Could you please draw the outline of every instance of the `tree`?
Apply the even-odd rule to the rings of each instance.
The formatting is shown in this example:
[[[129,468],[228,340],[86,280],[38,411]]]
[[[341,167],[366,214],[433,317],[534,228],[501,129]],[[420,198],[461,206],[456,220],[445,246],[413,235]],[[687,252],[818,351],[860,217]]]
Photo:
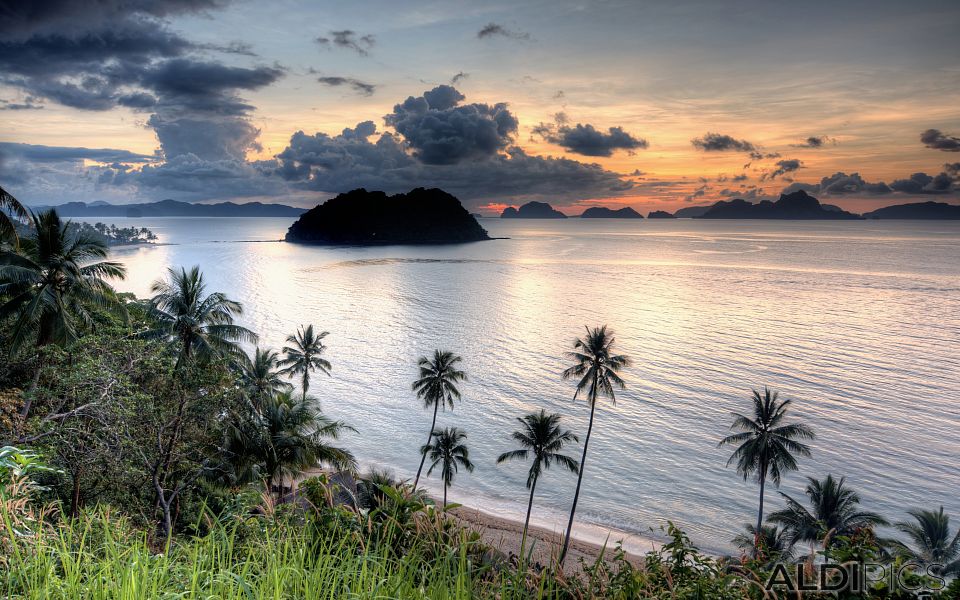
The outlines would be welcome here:
[[[939,511],[915,510],[908,511],[915,522],[898,522],[895,527],[909,538],[912,547],[900,542],[896,543],[897,548],[906,558],[924,565],[939,564],[944,566],[943,573],[949,575],[960,575],[960,529],[951,537],[949,517],[940,506]]]
[[[185,363],[195,359],[201,363],[217,356],[238,363],[247,358],[238,343],[243,342],[255,343],[258,336],[249,330],[234,323],[234,318],[242,314],[242,305],[217,292],[207,295],[205,281],[197,265],[188,270],[168,268],[168,280],[158,280],[151,286],[150,314],[157,326],[142,335],[165,339],[177,350],[177,368],[183,367]]]
[[[533,453],[533,462],[529,470],[526,485],[530,492],[521,543],[520,556],[523,557],[531,513],[537,481],[544,470],[549,469],[554,462],[575,474],[579,472],[578,461],[560,453],[564,446],[571,442],[575,443],[579,441],[576,435],[567,430],[561,429],[559,422],[562,417],[558,414],[548,414],[542,409],[537,413],[532,413],[517,419],[522,427],[511,435],[522,447],[502,454],[497,459],[498,464],[512,460],[526,460],[529,454]]]
[[[428,477],[439,464],[441,468],[441,474],[444,486],[443,507],[447,507],[447,490],[452,485],[455,475],[461,466],[469,472],[474,471],[474,465],[469,459],[468,447],[462,442],[466,439],[466,433],[458,428],[454,427],[435,432],[433,442],[423,446],[421,450],[424,456],[430,455],[431,464],[427,472]]]
[[[272,493],[275,482],[281,484],[278,498],[282,498],[284,477],[295,478],[307,470],[323,463],[331,465],[338,469],[356,469],[356,461],[349,451],[330,444],[328,440],[338,440],[343,433],[354,430],[342,422],[332,420],[322,414],[315,398],[294,396],[291,391],[284,391],[275,395],[263,397],[259,409],[251,413],[240,411],[232,415],[227,433],[226,453],[232,464],[234,482],[245,483],[260,480],[266,481],[268,493]]]
[[[768,521],[781,525],[790,533],[791,539],[795,542],[807,541],[812,542],[822,541],[828,537],[847,536],[853,533],[857,529],[887,524],[887,520],[875,513],[859,510],[860,498],[858,494],[845,486],[845,478],[835,479],[829,473],[823,481],[809,477],[805,492],[810,502],[810,511],[785,493],[780,493],[787,503],[787,507],[769,515]]]
[[[0,308],[0,319],[13,317],[13,327],[9,339],[11,354],[31,344],[38,351],[31,391],[35,390],[42,370],[41,348],[51,344],[63,346],[77,340],[83,330],[93,329],[97,309],[126,317],[126,310],[107,280],[125,278],[125,268],[119,263],[106,261],[108,250],[104,244],[81,234],[70,234],[69,224],[61,221],[55,210],[30,215],[34,229],[31,235],[21,241],[19,253],[5,252],[0,263],[0,298],[7,298]],[[23,421],[29,416],[33,393],[27,395],[21,414]]]
[[[278,370],[278,353],[272,350],[256,347],[253,358],[243,361],[240,367],[240,381],[254,402],[258,403],[265,398],[273,396],[281,392],[289,390],[292,386],[284,380]]]
[[[618,372],[630,365],[630,360],[626,356],[614,354],[615,336],[605,325],[601,327],[586,328],[587,335],[574,341],[574,350],[567,355],[576,363],[564,371],[562,375],[563,379],[577,378],[574,402],[581,393],[586,394],[590,410],[589,421],[580,462],[578,478],[563,547],[558,561],[562,564],[568,551],[584,470],[588,447],[593,426],[597,400],[601,396],[607,396],[615,404],[615,388],[625,389],[625,384]]]
[[[6,240],[10,241],[12,245],[16,248],[19,242],[16,230],[16,225],[13,218],[24,219],[28,219],[28,211],[16,198],[0,186],[0,244]]]
[[[329,375],[332,367],[331,363],[320,356],[327,348],[321,341],[330,333],[325,331],[315,335],[313,325],[309,325],[305,328],[301,327],[295,334],[288,336],[287,343],[292,345],[283,347],[282,351],[286,357],[278,363],[283,367],[281,374],[292,376],[301,376],[302,396],[306,399],[311,372],[316,371]]]
[[[424,408],[433,408],[433,416],[430,431],[425,447],[430,446],[436,425],[437,412],[441,406],[453,409],[455,401],[459,401],[462,397],[456,384],[467,379],[465,372],[457,369],[457,365],[462,361],[461,357],[448,351],[435,350],[434,354],[432,359],[424,356],[418,360],[419,378],[412,384],[412,388],[424,403]],[[417,487],[427,455],[423,454],[413,485],[414,491]]]
[[[784,562],[791,562],[794,557],[794,542],[787,530],[771,525],[765,525],[758,531],[754,525],[748,523],[744,525],[745,532],[738,535],[732,540],[742,551],[748,551],[759,558],[763,558],[767,563],[779,561]]]
[[[762,532],[765,482],[769,479],[779,488],[783,472],[798,470],[795,455],[810,457],[810,448],[798,440],[814,440],[814,432],[803,423],[784,424],[783,420],[792,400],[778,401],[778,394],[765,388],[762,397],[758,391],[753,390],[754,418],[737,413],[732,413],[735,418],[731,428],[739,431],[722,439],[718,446],[738,445],[727,462],[728,466],[736,460],[738,473],[742,475],[745,481],[754,475],[760,486],[760,495],[758,515],[754,531]]]

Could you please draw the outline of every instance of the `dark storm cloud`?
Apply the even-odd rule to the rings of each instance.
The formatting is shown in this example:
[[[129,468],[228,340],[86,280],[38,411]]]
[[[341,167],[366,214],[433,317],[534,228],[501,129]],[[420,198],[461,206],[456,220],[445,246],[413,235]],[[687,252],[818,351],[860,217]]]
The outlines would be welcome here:
[[[928,148],[951,152],[960,152],[960,137],[948,135],[936,129],[929,129],[921,133],[920,139]]]
[[[800,143],[796,144],[792,144],[792,147],[801,148],[807,148],[818,149],[823,147],[827,144],[832,142],[835,143],[833,139],[827,136],[809,136]]]
[[[518,122],[505,103],[491,105],[478,103],[459,104],[466,98],[452,86],[440,85],[418,97],[409,96],[403,103],[394,106],[393,112],[384,116],[384,121],[394,128],[421,161],[428,164],[449,165],[469,159],[492,157],[508,146],[517,130]]]
[[[322,84],[336,87],[343,86],[347,86],[359,93],[368,96],[372,95],[376,89],[376,85],[367,83],[353,78],[334,76],[318,77],[317,81]]]
[[[233,67],[214,62],[204,62],[188,59],[173,59],[146,70],[141,77],[141,84],[158,94],[162,103],[188,109],[213,113],[238,115],[243,114],[254,108],[238,99],[235,90],[253,90],[269,85],[285,74],[281,68],[263,66],[251,68]]]
[[[797,159],[787,159],[778,161],[774,170],[761,176],[761,181],[768,179],[774,179],[796,171],[802,167],[802,162]]]
[[[95,149],[79,147],[70,147],[48,146],[6,142],[0,142],[0,153],[9,158],[13,157],[25,159],[34,162],[53,162],[76,161],[85,159],[104,163],[113,162],[138,163],[146,162],[156,159],[153,156],[138,154],[124,150],[114,149]]]
[[[531,40],[530,34],[526,32],[512,30],[500,24],[490,22],[477,32],[477,38],[481,39],[490,38],[501,37],[519,40]]]
[[[954,188],[955,177],[951,177],[947,172],[942,172],[934,176],[921,172],[911,174],[909,178],[896,180],[890,183],[890,188],[897,192],[901,192],[907,194],[941,194],[949,193]]]
[[[723,134],[709,132],[702,137],[691,140],[692,145],[701,150],[708,152],[736,151],[743,152],[754,152],[756,149],[755,145],[745,140],[740,140],[736,139],[731,136]]]
[[[566,199],[619,195],[630,189],[633,185],[599,166],[566,159],[529,156],[519,148],[511,147],[502,153],[465,159],[453,164],[438,165],[425,163],[407,151],[400,136],[384,133],[375,142],[370,139],[377,131],[373,121],[366,121],[333,136],[323,133],[308,135],[301,131],[294,134],[288,147],[278,155],[274,172],[301,187],[323,192],[336,193],[362,187],[390,192],[408,191],[415,186],[440,187],[464,199],[500,200],[521,197],[546,197]]]
[[[358,37],[356,32],[351,30],[341,30],[328,32],[329,37],[324,36],[318,37],[314,40],[322,47],[334,47],[351,50],[362,56],[368,56],[371,50],[375,45],[376,41],[373,35],[365,35]]]
[[[577,124],[573,126],[566,125],[566,116],[562,113],[558,113],[555,125],[541,123],[533,129],[533,133],[540,136],[547,141],[558,145],[572,152],[587,156],[597,156],[608,157],[612,155],[615,150],[631,150],[647,148],[649,144],[645,139],[635,137],[627,132],[621,127],[610,127],[607,132],[600,131],[590,124]]]
[[[914,195],[943,194],[960,192],[960,163],[952,164],[944,164],[944,170],[935,176],[920,172],[912,174],[907,178],[895,180],[891,183],[865,181],[858,173],[849,174],[841,172],[822,178],[819,184],[800,182],[792,183],[784,189],[784,193],[803,190],[813,194],[840,196],[886,196],[891,194]]]

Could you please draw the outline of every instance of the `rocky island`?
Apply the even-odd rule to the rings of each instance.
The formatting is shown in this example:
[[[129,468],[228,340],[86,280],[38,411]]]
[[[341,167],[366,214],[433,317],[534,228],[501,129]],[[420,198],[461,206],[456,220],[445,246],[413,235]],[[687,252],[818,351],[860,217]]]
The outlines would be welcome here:
[[[765,200],[755,204],[743,199],[738,199],[717,202],[698,218],[711,219],[771,219],[794,220],[851,220],[863,218],[858,215],[844,211],[834,206],[824,206],[815,198],[809,195],[804,190],[800,190],[789,194],[782,194],[776,202]]]
[[[625,207],[615,210],[605,207],[590,207],[581,214],[581,218],[602,218],[625,219],[643,219],[643,216],[631,207]]]
[[[953,205],[941,202],[929,201],[888,206],[863,214],[866,219],[896,219],[919,220],[960,220],[960,205]]]
[[[540,219],[566,219],[567,215],[554,209],[550,204],[536,201],[531,201],[519,207],[519,209],[512,207],[505,208],[501,214],[501,218],[517,218]]]
[[[647,218],[652,219],[673,219],[677,217],[671,213],[666,211],[660,210],[656,210],[649,213]]]
[[[396,244],[422,245],[462,243],[491,239],[477,221],[462,205],[456,197],[439,189],[417,188],[408,193],[389,196],[381,191],[370,191],[360,188],[337,196],[304,213],[289,229],[285,241],[337,245],[373,245]]]

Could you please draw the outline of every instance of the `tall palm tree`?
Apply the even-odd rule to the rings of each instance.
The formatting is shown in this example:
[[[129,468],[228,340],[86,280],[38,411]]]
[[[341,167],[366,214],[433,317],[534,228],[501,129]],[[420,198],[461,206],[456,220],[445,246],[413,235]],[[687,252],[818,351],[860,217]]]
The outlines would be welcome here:
[[[498,464],[512,460],[526,460],[529,454],[533,453],[533,462],[529,470],[526,486],[530,491],[527,509],[521,541],[520,556],[523,557],[536,485],[543,470],[549,469],[554,462],[575,474],[579,472],[579,464],[575,459],[560,453],[564,446],[571,442],[575,443],[579,441],[576,435],[567,430],[561,429],[559,422],[562,417],[558,414],[548,414],[542,409],[538,412],[517,418],[522,427],[511,435],[522,447],[502,454],[497,459]]]
[[[463,442],[466,438],[466,433],[458,428],[454,427],[444,429],[436,432],[432,443],[423,446],[421,450],[424,456],[430,455],[431,464],[427,472],[428,477],[439,464],[441,468],[441,474],[444,486],[443,507],[447,507],[447,496],[448,488],[452,485],[454,477],[461,466],[469,472],[474,471],[474,465],[470,460],[467,446]]]
[[[625,389],[625,383],[618,373],[631,364],[627,356],[614,354],[615,336],[605,325],[601,327],[586,328],[587,336],[575,340],[573,351],[567,354],[574,361],[574,365],[566,369],[562,375],[563,379],[577,378],[577,382],[574,400],[582,393],[586,394],[590,410],[589,422],[579,466],[579,473],[563,547],[559,560],[562,565],[568,550],[583,476],[586,457],[594,420],[596,404],[599,396],[606,396],[615,404],[615,388]]]
[[[206,294],[206,283],[197,265],[188,270],[168,268],[168,279],[155,281],[151,288],[150,314],[158,326],[154,329],[146,332],[144,336],[165,339],[177,349],[177,368],[194,359],[204,361],[216,357],[223,357],[240,364],[247,357],[238,343],[243,342],[256,343],[257,335],[234,322],[235,318],[243,313],[241,304],[228,298],[225,294],[217,292]]]
[[[284,346],[282,351],[286,357],[278,363],[283,367],[281,374],[292,376],[301,376],[302,396],[306,397],[309,386],[310,374],[315,370],[328,375],[332,367],[331,363],[320,356],[326,348],[322,341],[329,333],[325,331],[315,335],[312,323],[307,328],[302,327],[293,335],[288,336],[286,341],[291,346]]]
[[[809,477],[805,492],[810,502],[810,511],[785,493],[780,493],[787,503],[787,507],[769,515],[768,521],[781,525],[789,532],[794,542],[815,542],[823,540],[828,536],[832,539],[839,535],[846,536],[861,528],[887,524],[886,519],[876,513],[859,510],[860,498],[858,494],[845,486],[845,478],[835,479],[829,473],[823,481]]]
[[[897,542],[899,551],[909,559],[924,565],[937,564],[944,565],[943,573],[949,575],[960,575],[960,529],[951,537],[949,517],[940,506],[939,511],[915,510],[907,511],[916,522],[898,522],[895,527],[907,536],[913,547]]]
[[[18,245],[18,238],[14,218],[24,219],[28,219],[28,211],[17,199],[3,188],[0,186],[0,243],[9,240],[15,249]]]
[[[738,445],[727,462],[728,466],[736,460],[738,473],[742,475],[745,481],[754,475],[760,486],[760,494],[758,515],[754,531],[762,531],[765,483],[769,479],[779,488],[783,472],[798,470],[795,455],[810,457],[810,448],[799,440],[814,440],[814,432],[803,423],[782,423],[792,400],[778,401],[778,393],[765,388],[762,396],[757,390],[753,391],[753,418],[737,413],[732,413],[735,418],[731,428],[739,431],[722,439],[718,446]]]
[[[744,526],[745,532],[738,535],[732,540],[742,551],[749,551],[759,557],[763,557],[766,561],[771,562],[779,561],[784,562],[791,562],[794,557],[794,541],[791,535],[787,530],[771,525],[763,525],[761,529],[757,530],[754,525],[748,523]]]
[[[418,360],[419,378],[412,383],[412,388],[416,393],[418,398],[423,400],[425,408],[433,408],[433,416],[429,435],[425,447],[429,446],[436,427],[437,412],[441,406],[453,409],[455,401],[461,400],[461,394],[456,384],[467,379],[465,372],[457,369],[457,365],[462,361],[461,357],[448,351],[435,350],[432,359],[424,356]],[[412,488],[416,490],[427,456],[423,454]]]
[[[272,350],[256,347],[253,358],[243,361],[240,366],[240,377],[242,385],[254,401],[258,402],[262,399],[290,389],[291,384],[282,379],[282,375],[278,372],[278,353]]]
[[[322,414],[315,398],[295,396],[291,391],[282,391],[274,396],[264,396],[257,411],[234,414],[228,426],[226,452],[231,466],[233,483],[265,481],[268,493],[272,493],[275,482],[281,484],[278,498],[282,496],[284,478],[296,478],[305,471],[321,464],[328,464],[338,469],[355,470],[356,464],[355,457],[347,450],[330,444],[328,440],[338,440],[344,432],[354,430],[342,422],[332,420]]]

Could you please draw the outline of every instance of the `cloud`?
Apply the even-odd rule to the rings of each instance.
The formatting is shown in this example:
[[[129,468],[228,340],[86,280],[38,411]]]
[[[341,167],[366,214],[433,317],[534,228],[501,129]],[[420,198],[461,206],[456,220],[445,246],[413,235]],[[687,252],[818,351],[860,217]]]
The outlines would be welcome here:
[[[450,79],[450,85],[454,86],[465,79],[469,78],[470,74],[461,71],[456,74]]]
[[[960,152],[960,137],[948,135],[936,129],[929,129],[921,133],[920,138],[921,142],[925,144],[927,148],[935,149],[950,152]]]
[[[366,96],[371,96],[375,91],[376,85],[367,83],[353,78],[334,76],[321,76],[316,80],[320,83],[329,86],[337,87],[342,86],[347,86],[359,93]]]
[[[807,148],[818,149],[823,147],[828,143],[837,144],[834,139],[827,136],[811,136],[806,138],[800,143],[791,145],[792,147],[801,148]]]
[[[127,163],[141,163],[156,160],[155,156],[139,154],[119,149],[96,149],[80,147],[69,147],[34,145],[22,143],[0,142],[0,154],[8,158],[18,158],[28,160],[32,162],[54,162],[88,160],[106,163],[120,162]]]
[[[27,96],[23,102],[14,102],[4,99],[0,99],[0,110],[39,110],[44,108],[44,106],[36,103],[37,99],[30,96]]]
[[[818,184],[799,182],[792,183],[784,189],[784,194],[803,189],[809,193],[827,196],[845,196],[880,197],[896,194],[912,196],[956,193],[960,192],[960,163],[946,163],[943,171],[935,175],[931,175],[921,172],[915,173],[906,178],[895,180],[889,184],[882,182],[868,182],[857,173],[838,172],[828,177],[823,177]]]
[[[710,152],[734,151],[745,152],[753,152],[757,149],[755,145],[745,140],[739,140],[728,135],[709,132],[702,137],[691,140],[693,146],[703,151]]]
[[[948,172],[944,171],[934,176],[922,172],[914,173],[908,178],[895,180],[890,183],[890,188],[895,191],[907,194],[943,194],[951,192],[957,179],[955,173],[952,177]]]
[[[477,32],[477,38],[482,39],[501,37],[518,40],[530,41],[531,37],[528,32],[511,30],[504,26],[491,21]]]
[[[566,125],[566,115],[558,112],[555,125],[542,123],[533,128],[533,133],[541,137],[548,142],[556,144],[572,152],[587,156],[596,156],[609,157],[618,149],[628,150],[643,149],[649,146],[647,140],[635,137],[627,132],[621,127],[609,127],[606,133],[597,129],[591,124],[577,124],[573,126]]]
[[[769,179],[774,179],[780,176],[797,171],[802,167],[802,162],[797,159],[784,159],[776,162],[776,169],[761,176],[761,181]]]
[[[358,37],[356,32],[351,30],[342,30],[338,31],[330,31],[327,37],[323,36],[316,38],[316,42],[322,47],[334,47],[342,49],[352,50],[361,56],[368,56],[376,43],[375,37],[369,34]]]
[[[384,121],[395,129],[422,162],[429,164],[454,164],[469,159],[492,157],[508,146],[517,130],[518,122],[505,103],[491,105],[478,103],[460,104],[466,98],[452,86],[440,85],[418,97],[409,96],[403,103],[395,105],[392,113],[385,115]]]

